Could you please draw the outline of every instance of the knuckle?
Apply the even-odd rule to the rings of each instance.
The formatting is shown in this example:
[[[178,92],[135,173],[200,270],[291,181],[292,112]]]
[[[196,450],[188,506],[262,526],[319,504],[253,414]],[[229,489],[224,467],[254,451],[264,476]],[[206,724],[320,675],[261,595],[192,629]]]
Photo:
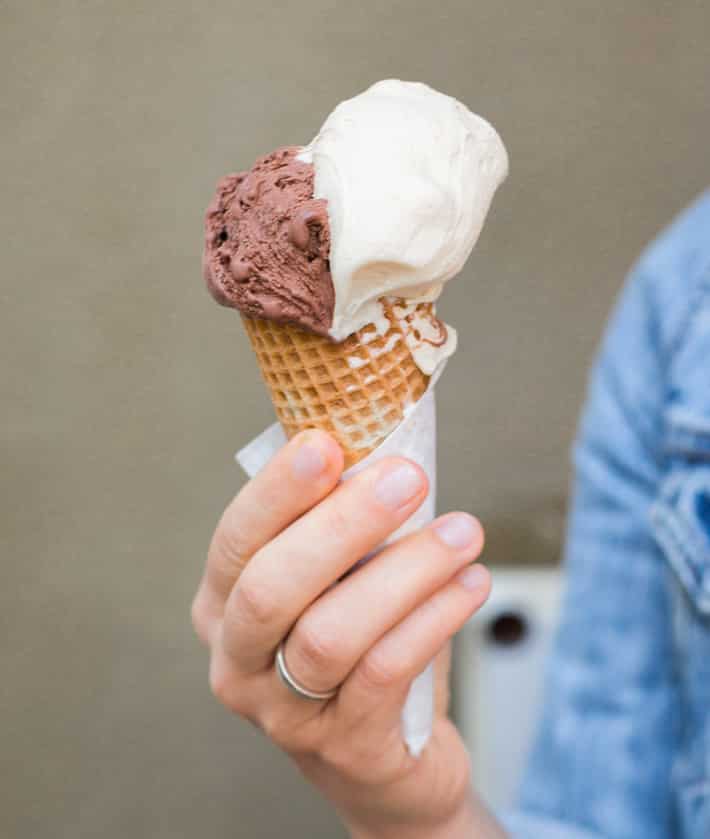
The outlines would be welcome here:
[[[343,507],[342,505],[334,502],[329,508],[322,524],[324,541],[330,544],[340,545],[347,540],[352,526],[352,518]]]
[[[392,688],[400,683],[402,679],[400,669],[394,661],[372,649],[362,660],[359,666],[359,675],[366,687],[378,691],[384,691]]]
[[[247,716],[248,710],[246,699],[246,695],[240,682],[235,676],[230,667],[214,656],[210,664],[209,681],[210,691],[216,700],[231,711],[240,715]]]
[[[209,686],[212,694],[222,705],[231,706],[232,692],[233,688],[231,675],[225,666],[218,665],[214,658],[211,662],[209,676]]]
[[[289,646],[295,655],[311,669],[317,672],[324,672],[338,664],[342,657],[342,638],[335,632],[329,630],[312,620],[302,619],[293,630]]]
[[[254,547],[241,529],[230,523],[226,513],[220,521],[214,534],[214,544],[219,561],[225,573],[230,574],[241,572],[254,551]]]
[[[191,620],[193,628],[200,641],[206,644],[208,641],[208,632],[207,621],[199,593],[193,600],[191,607]]]
[[[280,733],[282,729],[282,724],[280,719],[275,714],[267,713],[262,715],[258,722],[259,727],[266,736],[275,743],[279,744],[280,738]]]
[[[261,729],[268,738],[277,745],[286,750],[291,743],[293,736],[295,727],[293,721],[286,719],[282,713],[276,711],[263,714],[258,722]]]
[[[273,596],[268,587],[253,576],[245,575],[238,582],[234,593],[235,597],[235,612],[240,618],[261,626],[269,626],[277,616],[278,608]]]
[[[294,756],[317,756],[319,751],[319,719],[317,715],[311,719],[295,718],[291,710],[277,706],[272,709],[262,711],[257,724],[265,735],[284,751]]]
[[[452,556],[456,556],[456,551],[444,544],[430,527],[424,527],[414,533],[405,536],[395,542],[398,550],[406,550],[411,562],[418,562],[431,568],[433,572],[437,573],[437,580],[440,576],[445,579],[450,575],[450,566],[445,563],[452,561]]]

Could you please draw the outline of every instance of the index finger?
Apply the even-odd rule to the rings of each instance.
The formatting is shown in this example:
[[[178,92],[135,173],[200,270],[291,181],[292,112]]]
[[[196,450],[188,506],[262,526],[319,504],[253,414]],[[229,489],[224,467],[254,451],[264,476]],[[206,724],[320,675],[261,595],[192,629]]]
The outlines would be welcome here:
[[[226,599],[244,567],[254,553],[327,495],[337,484],[343,468],[343,454],[336,441],[323,431],[307,430],[299,434],[286,444],[256,476],[246,484],[224,512],[212,538],[201,588],[200,595],[209,599],[211,612],[221,614]]]

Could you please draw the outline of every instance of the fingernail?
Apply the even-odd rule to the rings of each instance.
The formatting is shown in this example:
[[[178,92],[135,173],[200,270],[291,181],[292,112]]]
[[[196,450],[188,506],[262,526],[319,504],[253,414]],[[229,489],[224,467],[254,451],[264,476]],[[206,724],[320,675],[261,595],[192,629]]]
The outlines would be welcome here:
[[[487,576],[487,572],[484,567],[475,564],[468,567],[458,575],[458,580],[463,587],[470,591],[476,591],[485,583]]]
[[[304,442],[297,450],[292,460],[292,470],[295,477],[301,480],[313,479],[317,477],[324,471],[326,464],[326,459],[321,449],[316,445],[310,442]]]
[[[478,531],[478,526],[474,518],[467,514],[462,514],[449,515],[442,521],[436,524],[434,529],[441,541],[450,548],[461,549],[468,547],[474,540]]]
[[[420,473],[412,464],[404,463],[396,466],[379,478],[374,489],[375,496],[382,505],[392,510],[398,509],[416,495],[422,489],[422,481]]]

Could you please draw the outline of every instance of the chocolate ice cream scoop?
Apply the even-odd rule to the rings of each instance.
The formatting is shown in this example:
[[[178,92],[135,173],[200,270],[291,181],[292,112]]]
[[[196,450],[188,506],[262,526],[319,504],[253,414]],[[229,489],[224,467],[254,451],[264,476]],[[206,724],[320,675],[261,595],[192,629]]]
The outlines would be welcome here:
[[[326,199],[314,199],[314,166],[296,158],[300,148],[286,147],[258,159],[250,171],[226,176],[218,184],[215,197],[206,213],[206,233],[203,263],[204,277],[212,294],[220,304],[238,309],[248,315],[297,325],[326,337],[333,320],[334,292],[330,269],[330,232]]]

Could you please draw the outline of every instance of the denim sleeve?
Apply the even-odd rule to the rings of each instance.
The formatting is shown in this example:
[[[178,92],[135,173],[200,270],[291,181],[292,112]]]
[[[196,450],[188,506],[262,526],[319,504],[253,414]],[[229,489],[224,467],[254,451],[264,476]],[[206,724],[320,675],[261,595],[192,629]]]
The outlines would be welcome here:
[[[666,568],[649,529],[649,512],[661,474],[660,452],[664,393],[663,333],[671,314],[659,310],[658,288],[642,266],[630,277],[611,321],[590,380],[589,392],[574,451],[575,480],[565,557],[567,579],[561,621],[549,666],[542,719],[522,789],[519,810],[508,818],[507,826],[514,839],[640,839],[668,839],[673,833],[669,775],[676,733],[670,597],[666,583]]]

